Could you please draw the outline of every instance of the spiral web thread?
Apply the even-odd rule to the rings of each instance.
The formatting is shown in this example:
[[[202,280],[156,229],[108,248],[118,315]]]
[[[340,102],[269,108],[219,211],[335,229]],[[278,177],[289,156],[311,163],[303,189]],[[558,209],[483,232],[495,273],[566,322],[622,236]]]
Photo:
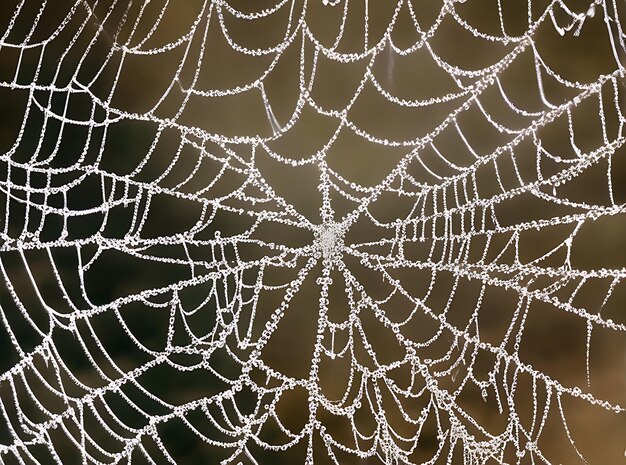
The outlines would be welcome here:
[[[3,115],[18,122],[15,131],[4,131],[0,186],[5,207],[1,222],[2,322],[6,359],[0,381],[0,409],[3,426],[0,463],[192,463],[177,457],[176,435],[166,428],[175,422],[205,447],[206,463],[280,463],[271,455],[302,449],[301,463],[561,463],[560,452],[546,452],[553,437],[544,440],[550,420],[559,423],[572,464],[587,462],[580,432],[568,422],[570,412],[587,408],[624,422],[623,397],[607,394],[595,385],[592,343],[605,337],[623,341],[626,325],[603,314],[626,275],[624,266],[577,266],[576,247],[594,239],[587,227],[624,216],[614,166],[624,143],[623,88],[625,43],[616,0],[599,0],[575,7],[563,1],[523,3],[523,30],[507,33],[510,15],[500,0],[488,4],[498,27],[485,31],[463,15],[472,2],[442,2],[429,22],[422,18],[420,2],[400,1],[382,15],[371,1],[283,1],[253,12],[220,0],[195,1],[185,33],[164,42],[159,34],[183,6],[175,1],[81,1],[66,5],[23,1],[5,15],[0,48],[4,102]],[[522,351],[530,317],[544,311],[584,329],[569,336],[584,352],[573,365],[585,375],[572,381],[526,360]],[[176,51],[175,70],[147,110],[129,110],[117,95],[128,63],[134,56],[158,60]],[[588,81],[570,80],[545,58],[539,36],[547,32],[568,41],[570,51],[593,28],[595,45],[609,56],[599,71],[586,63]],[[262,125],[225,131],[190,123],[184,116],[190,105],[239,96],[251,99],[264,115]],[[167,265],[183,272],[163,284],[131,288],[109,299],[93,297],[91,271],[108,255],[117,257],[97,280],[114,280],[123,256],[143,264],[138,273],[148,275]],[[432,116],[434,123],[402,138],[358,124],[359,104],[366,92],[397,108]],[[377,148],[381,157],[400,156],[376,182],[355,182],[350,169],[337,169],[327,155],[345,134]],[[204,84],[200,71],[211,66],[210,40],[217,36],[241,59],[268,59],[262,72],[231,86]],[[317,217],[302,212],[259,168],[262,156],[287,170],[312,169],[317,175]],[[499,53],[485,68],[463,69],[438,54],[434,44],[449,24]],[[415,98],[399,97],[399,61],[418,54],[449,80],[451,90]],[[265,351],[281,328],[302,317],[312,314],[311,346],[300,349],[292,339],[284,352],[304,352],[308,365],[303,376],[281,366]],[[345,68],[362,63],[360,78],[335,109],[315,100],[321,61]],[[115,165],[115,128],[131,122],[152,128],[151,143],[127,172]],[[333,130],[305,157],[280,148],[279,142],[296,130],[307,113],[333,122]],[[278,93],[266,84],[288,52],[296,64],[288,77],[299,91],[290,112],[277,110]],[[280,40],[259,48],[237,42],[236,31],[279,16]],[[163,337],[148,341],[128,323],[128,311],[139,308],[142,323],[166,314]],[[157,388],[161,382],[182,390],[185,373],[205,378],[206,391],[178,401]],[[336,396],[328,395],[322,365],[347,360],[345,388]],[[526,101],[509,95],[507,70],[525,60]],[[475,140],[462,119],[469,114],[491,128],[498,138],[492,147]],[[296,392],[307,414],[297,427],[290,426],[281,402]],[[332,40],[320,39],[311,12],[341,18]],[[498,339],[482,329],[489,304],[507,319]],[[179,224],[159,202],[166,198],[196,213],[192,224]],[[478,392],[476,403],[502,420],[498,429],[484,424],[485,415],[468,410],[462,398]],[[139,355],[122,360],[110,339],[129,339]],[[402,46],[393,41],[400,22],[411,25],[414,43]],[[597,194],[586,200],[580,181],[593,171]],[[333,287],[343,290],[346,312],[334,317]],[[523,250],[532,232],[550,246]],[[556,146],[547,142],[549,129],[560,124],[562,138]],[[300,231],[306,239],[294,246],[282,231]],[[238,231],[230,233],[222,216],[241,219]],[[158,367],[168,369],[168,378],[145,381]],[[485,303],[493,289],[514,298]],[[578,294],[590,288],[599,302],[579,301]],[[205,296],[193,304],[185,300],[190,289]],[[359,47],[343,47],[347,36],[360,38]],[[374,127],[388,117],[384,112],[369,116]],[[88,366],[74,367],[71,356],[84,357]],[[161,142],[174,133],[178,143],[164,148]],[[103,317],[112,329],[105,334],[97,323]],[[542,208],[524,207],[529,198],[541,203]],[[355,237],[358,228],[379,236]],[[149,167],[157,159],[165,160],[159,171]],[[351,206],[340,214],[335,208],[341,201]],[[79,222],[84,217],[96,222],[92,229]],[[382,337],[394,348],[377,349]],[[444,349],[432,357],[429,349],[443,344]],[[476,294],[460,291],[473,282]],[[359,164],[359,153],[352,153],[350,163]],[[354,34],[355,15],[363,28]],[[364,319],[379,325],[371,332]],[[77,100],[87,112],[72,109]],[[444,148],[456,136],[456,148]],[[245,119],[243,106],[234,119]],[[460,304],[467,314],[457,319]]]

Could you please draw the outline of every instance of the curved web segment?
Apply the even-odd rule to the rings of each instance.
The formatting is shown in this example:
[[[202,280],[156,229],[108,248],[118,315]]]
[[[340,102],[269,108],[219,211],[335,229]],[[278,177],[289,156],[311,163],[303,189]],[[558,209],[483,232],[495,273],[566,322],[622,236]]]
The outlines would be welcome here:
[[[201,0],[22,2],[15,2],[0,15],[1,189],[2,371],[0,378],[0,462],[5,463],[166,463],[449,464],[622,463],[624,450],[625,258],[621,245],[625,223],[623,8],[617,1],[440,2],[304,1],[254,2]]]

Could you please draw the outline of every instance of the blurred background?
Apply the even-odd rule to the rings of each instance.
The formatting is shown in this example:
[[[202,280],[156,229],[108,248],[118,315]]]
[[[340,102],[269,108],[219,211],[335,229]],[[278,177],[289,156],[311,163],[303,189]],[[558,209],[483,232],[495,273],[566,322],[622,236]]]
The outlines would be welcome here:
[[[622,3],[472,0],[446,6],[440,1],[351,1],[325,6],[322,1],[264,1],[3,1],[0,8],[0,216],[2,268],[0,346],[0,463],[111,463],[152,416],[168,417],[134,444],[128,463],[214,464],[219,462],[273,464],[306,463],[307,438],[286,450],[270,451],[249,440],[247,451],[232,457],[242,433],[236,427],[273,409],[283,426],[298,435],[309,419],[309,393],[300,385],[284,387],[282,376],[304,381],[310,373],[320,312],[321,259],[303,277],[277,328],[257,355],[265,368],[254,367],[232,399],[202,402],[234,387],[252,353],[256,342],[315,249],[314,225],[325,223],[321,210],[325,181],[334,222],[351,224],[340,239],[347,247],[330,273],[328,321],[342,324],[359,304],[358,324],[332,335],[336,349],[351,344],[343,356],[319,358],[319,393],[338,405],[355,405],[352,420],[320,406],[315,417],[337,443],[367,451],[375,441],[355,438],[352,430],[390,440],[379,419],[383,418],[398,435],[419,440],[407,459],[412,463],[555,463],[626,464],[626,416],[576,395],[547,388],[546,378],[614,405],[626,405],[625,231],[626,165],[623,145],[624,78],[615,72],[623,62]],[[427,382],[409,362],[387,371],[385,379],[365,376],[358,370],[405,360],[406,352],[385,320],[402,324],[401,336],[418,344],[417,355],[440,388],[455,393],[460,421],[477,442],[499,434],[512,438],[497,459],[472,456],[449,437],[454,422],[429,394],[417,395]],[[381,442],[366,459],[327,446],[316,432],[312,445],[314,463],[366,464],[397,463]],[[268,421],[256,433],[265,442],[278,445],[290,441],[277,422]],[[513,412],[537,440],[540,453],[530,453],[520,432],[506,430]],[[475,341],[499,347],[545,377],[504,362]],[[496,152],[461,183],[463,169]],[[397,404],[415,421],[425,411],[421,429],[405,419]],[[554,115],[527,132],[541,111]],[[377,193],[360,215],[352,214],[372,192]],[[391,385],[412,393],[399,400]],[[570,170],[557,184],[542,181]],[[401,162],[405,171],[386,181]],[[232,266],[246,270],[214,275]],[[394,439],[406,451],[413,443]],[[260,176],[251,183],[250,165]],[[460,330],[461,338],[438,318]],[[261,396],[252,386],[270,389]],[[186,413],[170,415],[183,404]],[[520,299],[520,288],[533,294]],[[587,85],[602,82],[595,92]]]

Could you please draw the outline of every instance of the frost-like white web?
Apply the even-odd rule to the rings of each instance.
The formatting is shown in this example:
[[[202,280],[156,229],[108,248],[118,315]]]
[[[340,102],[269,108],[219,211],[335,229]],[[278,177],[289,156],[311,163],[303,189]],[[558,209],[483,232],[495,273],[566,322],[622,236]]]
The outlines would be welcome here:
[[[159,463],[456,464],[623,463],[625,446],[625,269],[624,59],[623,4],[617,0],[565,1],[280,0],[276,3],[217,0],[24,0],[3,2],[0,15],[0,86],[1,296],[0,463]]]

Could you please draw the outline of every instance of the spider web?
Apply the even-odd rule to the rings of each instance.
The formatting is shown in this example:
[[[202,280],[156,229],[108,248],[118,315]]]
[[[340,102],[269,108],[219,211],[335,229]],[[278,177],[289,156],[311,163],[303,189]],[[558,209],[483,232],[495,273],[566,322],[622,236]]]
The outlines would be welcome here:
[[[624,35],[616,0],[531,2],[473,1],[464,2],[282,1],[277,3],[210,0],[22,2],[3,6],[0,46],[2,232],[0,266],[4,283],[1,303],[0,454],[1,463],[308,463],[465,463],[617,463],[623,459],[624,403],[624,202]]]

